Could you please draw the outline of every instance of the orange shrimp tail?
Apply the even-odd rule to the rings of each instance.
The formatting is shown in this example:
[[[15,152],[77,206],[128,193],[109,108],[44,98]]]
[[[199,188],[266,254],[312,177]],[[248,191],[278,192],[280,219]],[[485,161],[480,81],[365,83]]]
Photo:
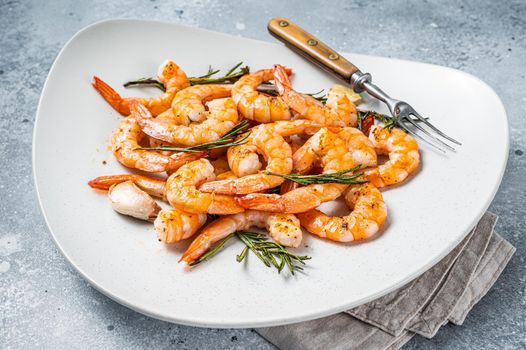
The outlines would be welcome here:
[[[241,206],[247,209],[252,209],[273,212],[285,212],[285,206],[280,195],[274,194],[269,194],[253,193],[235,198],[236,202]]]
[[[292,70],[284,67],[278,64],[277,64],[273,66],[274,82],[277,90],[280,95],[284,94],[285,91],[291,88],[291,84],[290,81],[289,76],[292,72]]]
[[[171,160],[170,162],[169,169],[167,169],[171,171],[179,169],[182,166],[190,162],[195,161],[201,158],[203,158],[207,156],[209,152],[205,150],[206,151],[194,152],[182,152],[174,153],[171,157],[170,155]]]
[[[281,185],[280,190],[280,194],[282,195],[295,189],[299,187],[299,185],[297,182],[289,181],[291,180],[287,180]]]
[[[109,190],[109,189],[112,185],[131,180],[133,181],[133,175],[129,174],[123,174],[121,175],[117,175],[101,176],[94,179],[88,182],[89,186],[95,189],[105,190]]]
[[[117,111],[124,116],[128,116],[130,113],[129,103],[127,99],[122,98],[114,89],[98,77],[94,75],[92,85],[107,102]]]
[[[151,113],[144,105],[140,103],[140,101],[134,99],[130,99],[132,100],[129,100],[129,106],[130,114],[134,117],[140,119],[149,119],[153,118]]]
[[[208,238],[204,235],[200,234],[196,239],[195,238],[179,260],[179,263],[183,261],[190,265],[196,261],[200,257],[205,253],[205,250],[201,248],[208,245]]]

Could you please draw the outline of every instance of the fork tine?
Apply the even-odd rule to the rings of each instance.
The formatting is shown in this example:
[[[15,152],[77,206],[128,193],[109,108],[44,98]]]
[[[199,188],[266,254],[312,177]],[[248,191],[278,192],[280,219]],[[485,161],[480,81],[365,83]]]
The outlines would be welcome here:
[[[408,133],[414,137],[417,138],[427,144],[439,151],[445,154],[447,152],[446,151],[435,144],[427,140],[423,137],[417,133],[408,128],[407,127],[405,124],[399,121],[398,124]]]
[[[415,111],[413,110],[411,114],[412,114],[418,119],[430,128],[441,136],[454,143],[458,145],[460,145],[462,144],[458,141],[447,135],[437,128],[426,119],[421,116]]]
[[[402,118],[410,123],[416,128],[421,131],[425,134],[435,142],[437,142],[441,145],[451,150],[451,151],[455,151],[455,149],[446,143],[439,139],[435,137],[429,132],[419,125],[418,124],[418,123],[414,121],[409,117]]]

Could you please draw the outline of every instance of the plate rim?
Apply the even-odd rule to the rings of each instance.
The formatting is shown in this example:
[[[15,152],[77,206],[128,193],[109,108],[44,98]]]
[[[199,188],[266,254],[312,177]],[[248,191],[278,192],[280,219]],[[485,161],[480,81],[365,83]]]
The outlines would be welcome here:
[[[471,222],[470,229],[462,234],[432,260],[398,282],[379,292],[349,303],[321,311],[308,313],[282,319],[266,319],[249,322],[232,321],[228,322],[187,318],[181,319],[176,316],[164,314],[149,310],[120,297],[95,281],[79,267],[63,248],[55,236],[48,219],[42,201],[37,179],[36,158],[36,150],[35,146],[37,138],[40,112],[50,77],[56,68],[57,63],[65,51],[78,36],[91,29],[105,24],[118,22],[125,23],[132,23],[137,22],[169,25],[208,33],[212,33],[239,39],[239,37],[231,34],[165,21],[144,19],[122,18],[111,18],[94,22],[78,30],[64,45],[58,53],[49,70],[41,91],[35,117],[32,138],[32,154],[31,158],[33,181],[39,205],[40,210],[52,239],[59,251],[80,276],[84,279],[95,289],[111,299],[128,308],[147,316],[157,319],[178,324],[197,327],[232,328],[248,328],[276,326],[296,323],[321,318],[335,314],[369,302],[389,293],[407,284],[428,270],[448,254],[463,240],[488,209],[499,189],[507,166],[510,144],[508,116],[504,104],[493,88],[481,79],[469,73],[449,67],[423,62],[387,57],[359,54],[352,55],[377,58],[384,58],[395,61],[422,64],[449,70],[473,80],[485,87],[496,99],[504,117],[505,147],[499,171],[498,178],[491,193],[484,204],[483,209]],[[272,42],[250,38],[242,37],[240,38],[261,43],[272,44]],[[344,55],[350,54],[344,51]]]

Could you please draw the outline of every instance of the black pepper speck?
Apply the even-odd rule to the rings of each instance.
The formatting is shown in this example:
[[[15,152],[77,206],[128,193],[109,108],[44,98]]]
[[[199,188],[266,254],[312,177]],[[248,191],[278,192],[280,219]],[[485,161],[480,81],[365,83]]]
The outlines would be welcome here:
[[[106,327],[108,331],[113,331],[114,330],[114,326],[113,325],[109,325]]]
[[[513,152],[517,155],[522,156],[523,155],[523,151],[519,149],[518,149]]]

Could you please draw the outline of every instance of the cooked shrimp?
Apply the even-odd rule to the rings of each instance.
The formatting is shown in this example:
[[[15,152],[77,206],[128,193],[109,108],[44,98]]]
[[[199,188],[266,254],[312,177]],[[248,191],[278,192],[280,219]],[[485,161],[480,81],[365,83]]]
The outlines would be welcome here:
[[[412,172],[416,170],[420,162],[420,157],[416,140],[401,129],[395,128],[389,130],[380,125],[376,125],[371,128],[369,137],[377,153],[382,154],[388,154],[389,160],[385,163],[375,168],[366,170],[365,173],[365,178],[379,188],[399,183],[406,179]]]
[[[162,154],[158,152],[137,149],[140,148],[139,142],[144,135],[140,127],[135,118],[128,117],[121,120],[119,124],[112,134],[111,144],[113,153],[119,162],[127,167],[134,168],[149,172],[159,172],[173,170],[178,168],[187,162],[192,161],[204,156],[207,152],[176,153],[170,156]]]
[[[281,97],[290,108],[296,112],[303,118],[311,120],[326,125],[345,127],[346,126],[357,126],[357,112],[355,106],[344,93],[341,93],[336,90],[330,90],[328,94],[328,98],[325,106],[323,106],[314,98],[299,93],[292,89],[292,86],[288,76],[283,66],[275,65],[273,71],[275,85]]]
[[[292,169],[292,155],[290,147],[283,137],[273,131],[264,124],[260,124],[252,129],[247,139],[247,143],[254,145],[259,153],[261,153],[267,162],[266,171],[282,174],[289,174]],[[215,181],[204,183],[199,189],[204,192],[211,192],[225,194],[244,194],[266,190],[280,185],[285,180],[281,177],[263,173],[259,173],[241,177],[236,179],[228,180]]]
[[[194,240],[183,255],[180,261],[185,261],[188,265],[194,262],[198,259],[216,242],[236,231],[248,229],[253,226],[267,229],[274,240],[285,246],[297,247],[301,243],[302,235],[302,231],[297,218],[291,214],[275,214],[252,210],[246,212],[219,218],[206,226]]]
[[[231,95],[232,85],[207,84],[209,85],[198,85],[188,87],[178,92],[173,100],[170,108],[157,117],[161,120],[165,120],[173,123],[177,125],[188,125],[192,122],[202,122],[209,116],[204,103],[214,99],[229,97]]]
[[[188,126],[184,125],[177,125],[163,119],[153,118],[148,109],[137,102],[130,102],[130,106],[133,118],[135,117],[143,132],[157,139],[174,144],[188,146],[192,146],[208,142],[215,141],[231,130],[238,120],[238,115],[236,107],[231,98],[214,99],[208,103],[209,111],[205,112],[208,116],[206,120],[200,123],[192,123]]]
[[[259,158],[258,149],[253,143],[249,142],[235,147],[230,147],[227,152],[227,156],[230,167],[237,177],[241,177],[257,173],[261,169],[263,165]],[[284,137],[295,135],[312,135],[324,126],[309,120],[289,120],[285,121],[281,121],[265,124],[267,128],[272,128],[272,131],[277,133]]]
[[[247,119],[254,120],[262,123],[266,123],[278,120],[288,120],[292,116],[290,110],[283,100],[279,97],[270,96],[266,94],[257,91],[256,88],[264,82],[274,79],[272,69],[264,69],[241,77],[234,85],[232,91],[232,97],[238,108],[241,115]],[[291,74],[291,71],[284,68],[284,75]]]
[[[223,173],[230,171],[230,169],[227,158],[226,156],[222,156],[215,159],[209,159],[210,162],[214,168],[214,172],[215,176],[217,176]]]
[[[127,205],[129,211],[133,209],[137,212],[142,213],[149,210],[154,210],[149,208],[157,208],[156,212],[148,217],[155,219],[154,226],[160,241],[167,243],[172,243],[192,236],[206,221],[207,215],[203,213],[197,214],[188,213],[177,209],[164,210],[147,200],[139,201],[132,198],[127,201],[121,200],[119,203],[121,207]],[[120,175],[101,176],[89,182],[89,185],[93,188],[104,190],[113,189],[113,193],[117,187],[131,182],[145,192],[153,196],[166,200],[165,189],[166,181],[141,175],[131,174],[122,174]],[[116,209],[114,204],[114,209],[122,213],[123,212]],[[127,216],[132,214],[125,213]]]
[[[123,98],[112,88],[106,83],[96,76],[93,77],[92,85],[112,107],[125,117],[130,114],[129,102],[133,99],[137,100],[148,108],[155,117],[170,108],[173,98],[178,91],[189,86],[189,81],[186,75],[174,61],[168,60],[159,66],[158,76],[158,80],[165,85],[166,92],[160,96],[153,98]]]
[[[110,187],[108,193],[108,197],[114,210],[122,214],[134,217],[139,219],[153,222],[161,209],[160,207],[150,196],[131,181],[126,181],[121,183],[115,184]]]
[[[377,155],[374,147],[371,141],[358,129],[350,127],[346,127],[341,129],[337,134],[346,144],[348,149],[352,154],[352,156],[356,165],[360,165],[363,167],[371,167],[377,165]]]
[[[161,210],[154,222],[154,226],[158,236],[159,240],[165,243],[173,243],[193,236],[200,227],[203,226],[207,219],[207,214],[203,213],[194,214],[174,209],[169,210]]]
[[[182,166],[168,178],[166,185],[166,192],[167,198],[171,205],[180,210],[191,213],[231,214],[243,212],[244,208],[237,204],[233,196],[210,193],[206,193],[198,190],[197,187],[207,181],[215,179],[213,167],[207,159],[201,159]]]
[[[351,185],[346,194],[345,199],[350,209],[352,210],[350,214],[340,217],[330,217],[318,210],[311,210],[307,212],[298,214],[301,224],[307,231],[318,236],[340,242],[346,242],[362,240],[369,238],[378,232],[381,226],[387,218],[387,210],[382,196],[379,190],[373,185],[368,183],[361,185]]]
[[[118,184],[127,181],[131,181],[140,188],[147,193],[153,196],[164,199],[165,197],[165,187],[166,181],[159,179],[142,175],[132,174],[121,174],[115,175],[101,176],[89,181],[88,185],[93,188],[103,190],[109,190],[112,185]]]
[[[254,209],[272,212],[293,213],[301,213],[315,208],[324,202],[338,198],[347,187],[349,185],[333,183],[325,184],[313,184],[294,189],[282,195],[253,193],[240,197],[236,199],[240,205],[248,209]],[[338,136],[327,129],[323,128],[315,134],[301,147],[293,154],[294,166],[294,171],[300,173],[305,173],[312,168],[317,159],[323,168],[323,173],[330,173],[337,172],[352,168],[354,164],[352,155],[347,149],[346,145]]]

